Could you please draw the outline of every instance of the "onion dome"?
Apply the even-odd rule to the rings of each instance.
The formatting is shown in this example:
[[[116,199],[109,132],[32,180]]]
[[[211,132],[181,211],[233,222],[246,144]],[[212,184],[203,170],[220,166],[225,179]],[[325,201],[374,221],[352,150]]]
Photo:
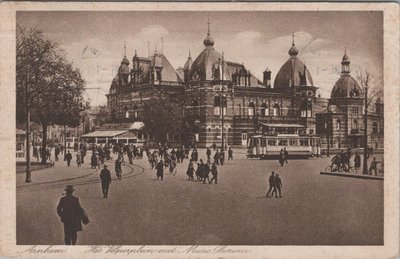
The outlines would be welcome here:
[[[288,53],[291,57],[295,57],[297,56],[299,52],[297,48],[296,48],[294,43],[293,43],[291,48],[289,49]]]
[[[203,43],[206,47],[207,48],[213,48],[214,43],[214,39],[211,37],[210,32],[210,23],[208,19],[208,30],[207,35],[203,42]]]
[[[207,34],[206,38],[204,39],[203,44],[207,47],[213,47],[214,43],[214,39],[212,38],[210,34]]]
[[[119,75],[120,74],[129,74],[130,72],[129,64],[130,64],[129,60],[128,60],[125,55],[125,57],[122,59],[121,64],[118,70]]]
[[[288,59],[280,69],[275,78],[274,87],[276,89],[290,88],[297,86],[313,86],[313,80],[309,71],[303,62],[298,59],[297,56],[299,52],[294,43],[294,34],[293,39],[292,46],[289,51],[290,58]]]
[[[198,81],[213,80],[213,70],[214,64],[219,63],[222,58],[222,55],[213,49],[214,41],[210,34],[210,24],[208,20],[208,30],[206,38],[203,42],[206,48],[205,48],[193,62],[190,68],[189,73],[189,77],[191,81]]]
[[[130,63],[126,56],[125,55],[121,62],[121,64],[123,64],[129,66]]]

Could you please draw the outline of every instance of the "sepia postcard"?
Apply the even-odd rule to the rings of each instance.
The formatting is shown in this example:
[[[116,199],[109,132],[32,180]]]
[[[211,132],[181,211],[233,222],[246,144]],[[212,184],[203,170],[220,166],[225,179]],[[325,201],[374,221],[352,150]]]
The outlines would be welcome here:
[[[395,258],[399,256],[399,5],[395,3],[235,3],[195,3],[171,2],[121,3],[2,2],[0,6],[0,106],[1,114],[0,135],[1,143],[0,256],[24,258]]]

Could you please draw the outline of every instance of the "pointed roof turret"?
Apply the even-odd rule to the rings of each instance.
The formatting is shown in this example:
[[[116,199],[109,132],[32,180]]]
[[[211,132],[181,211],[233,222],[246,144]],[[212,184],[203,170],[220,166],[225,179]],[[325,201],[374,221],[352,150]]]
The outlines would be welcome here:
[[[299,52],[297,48],[296,49],[294,39],[295,35],[293,33],[292,35],[292,46],[288,52],[291,57],[295,57],[297,56]]]
[[[206,47],[207,48],[213,48],[214,43],[214,39],[211,37],[210,30],[210,24],[209,13],[208,16],[208,23],[207,21],[208,26],[208,30],[207,35],[203,42],[203,43]]]
[[[184,65],[184,69],[187,70],[189,70],[193,63],[193,61],[191,57],[191,53],[189,49],[189,55],[187,60]]]
[[[124,41],[124,57],[121,62],[121,66],[123,64],[129,66],[130,63],[126,56],[126,41]]]
[[[342,64],[342,72],[341,70],[342,75],[349,75],[350,73],[350,60],[347,54],[347,49],[345,46],[345,51],[344,55],[342,59],[341,66]]]

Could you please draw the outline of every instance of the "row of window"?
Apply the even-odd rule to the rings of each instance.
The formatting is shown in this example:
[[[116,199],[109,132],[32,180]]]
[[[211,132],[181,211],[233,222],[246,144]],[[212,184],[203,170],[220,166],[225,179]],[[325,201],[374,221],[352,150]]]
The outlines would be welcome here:
[[[270,116],[270,115],[274,116],[278,116],[280,115],[280,111],[279,107],[274,107],[271,112],[271,115],[268,108],[263,107],[261,108],[260,109],[260,115],[263,116]],[[255,114],[255,110],[257,110],[253,107],[248,107],[247,112],[249,116],[254,116]],[[217,106],[215,106],[214,109],[214,115],[221,115],[221,107]],[[226,115],[227,107],[222,107],[223,113],[223,115]],[[240,114],[242,111],[241,106],[239,104],[238,108]]]
[[[373,134],[377,134],[379,130],[378,124],[377,122],[373,122],[372,125],[372,132]],[[351,126],[351,130],[352,129],[356,130],[359,129],[358,122],[355,118],[352,122]],[[341,121],[342,120],[338,119],[336,121],[336,130],[340,130],[341,126]],[[327,128],[327,123],[325,123],[325,128]],[[384,130],[380,129],[381,132]]]

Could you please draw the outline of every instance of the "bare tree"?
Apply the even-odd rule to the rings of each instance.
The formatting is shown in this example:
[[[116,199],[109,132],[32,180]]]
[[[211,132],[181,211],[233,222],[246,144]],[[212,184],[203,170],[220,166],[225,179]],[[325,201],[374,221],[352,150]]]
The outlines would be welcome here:
[[[368,149],[368,110],[370,105],[375,98],[382,93],[382,90],[378,90],[374,89],[369,93],[370,85],[369,86],[371,77],[369,72],[366,69],[365,72],[357,72],[357,78],[360,83],[362,89],[364,94],[364,129],[363,142],[364,146],[363,167],[363,174],[368,174],[368,167],[367,163],[368,155],[369,150]]]

